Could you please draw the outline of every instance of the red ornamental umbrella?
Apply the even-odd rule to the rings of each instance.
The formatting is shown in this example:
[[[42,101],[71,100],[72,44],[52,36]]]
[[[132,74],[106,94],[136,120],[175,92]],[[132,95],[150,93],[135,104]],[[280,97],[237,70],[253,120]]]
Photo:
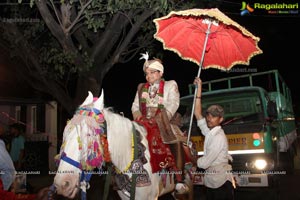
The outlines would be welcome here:
[[[242,64],[249,65],[249,60],[254,56],[263,52],[258,46],[260,38],[256,37],[239,24],[232,20],[216,8],[211,9],[192,9],[181,11],[172,11],[166,16],[159,18],[153,20],[156,26],[157,31],[154,35],[155,38],[163,43],[164,48],[175,52],[183,59],[191,61],[199,65],[200,68],[206,69],[211,67],[223,70],[228,70],[237,64]]]
[[[234,65],[239,64],[249,65],[250,58],[263,52],[258,46],[259,38],[250,33],[250,32],[228,17],[216,8],[210,9],[192,9],[180,11],[172,11],[166,16],[159,18],[153,20],[157,30],[153,37],[162,42],[164,48],[175,52],[183,59],[191,61],[199,65],[198,78],[200,75],[201,69],[216,68],[223,70],[230,70]],[[192,120],[191,119],[188,137],[188,141],[189,143]],[[193,105],[191,117],[193,119],[194,103]]]

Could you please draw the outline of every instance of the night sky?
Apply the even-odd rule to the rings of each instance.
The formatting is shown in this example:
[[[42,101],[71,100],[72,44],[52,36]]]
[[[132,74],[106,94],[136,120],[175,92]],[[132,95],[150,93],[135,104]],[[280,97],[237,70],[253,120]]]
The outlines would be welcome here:
[[[250,66],[242,65],[237,65],[233,68],[245,69],[252,68],[259,72],[275,69],[277,68],[291,90],[293,102],[296,106],[296,110],[299,110],[300,105],[300,97],[298,93],[300,91],[299,72],[298,74],[300,64],[299,62],[300,30],[299,32],[300,19],[299,14],[287,15],[269,15],[265,13],[253,14],[241,17],[239,8],[235,7],[224,9],[220,8],[225,14],[238,23],[243,26],[254,35],[260,38],[258,45],[263,51],[263,54],[256,55],[250,61]],[[131,63],[124,65],[116,65],[109,73],[104,80],[105,101],[107,106],[111,106],[118,112],[123,112],[125,116],[131,118],[130,108],[137,88],[138,83],[145,81],[142,69],[143,61],[137,56]],[[166,80],[172,79],[177,81],[181,95],[182,97],[188,93],[188,84],[192,83],[198,71],[198,66],[191,62],[182,60],[178,55],[165,49],[163,60],[165,71],[164,76]],[[226,77],[231,74],[233,76],[244,75],[240,72],[232,72],[228,73],[220,71],[216,69],[207,69],[201,71],[201,77],[203,81]],[[155,57],[155,55],[150,55],[150,57]]]

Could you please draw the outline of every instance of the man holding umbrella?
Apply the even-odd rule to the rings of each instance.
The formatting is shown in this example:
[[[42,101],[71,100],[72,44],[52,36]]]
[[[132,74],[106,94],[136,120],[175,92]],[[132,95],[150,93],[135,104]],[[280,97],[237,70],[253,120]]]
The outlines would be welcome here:
[[[206,199],[209,200],[230,200],[234,199],[234,189],[235,185],[234,180],[232,174],[232,168],[228,161],[231,160],[232,162],[232,157],[228,153],[228,144],[226,136],[221,126],[221,124],[224,118],[224,112],[223,108],[219,105],[210,105],[206,111],[205,119],[202,115],[202,105],[201,101],[202,93],[202,82],[200,78],[196,77],[193,83],[196,85],[197,89],[195,104],[194,114],[197,120],[197,125],[201,130],[202,134],[205,136],[204,147],[204,155],[197,160],[197,166],[205,170],[204,180],[204,184],[207,188]]]

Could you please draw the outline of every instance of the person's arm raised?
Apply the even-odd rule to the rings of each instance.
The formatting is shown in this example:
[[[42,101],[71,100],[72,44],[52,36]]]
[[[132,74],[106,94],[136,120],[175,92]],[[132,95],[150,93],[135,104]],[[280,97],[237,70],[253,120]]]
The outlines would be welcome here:
[[[202,80],[198,77],[196,77],[194,81],[195,86],[197,91],[196,95],[194,111],[194,114],[197,120],[199,120],[203,118],[202,113]]]

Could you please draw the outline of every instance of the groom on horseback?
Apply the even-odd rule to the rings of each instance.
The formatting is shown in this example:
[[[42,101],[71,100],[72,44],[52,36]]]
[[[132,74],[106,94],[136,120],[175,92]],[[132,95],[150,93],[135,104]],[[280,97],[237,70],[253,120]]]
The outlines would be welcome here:
[[[152,173],[172,170],[179,171],[181,175],[177,176],[177,182],[176,189],[183,193],[188,192],[188,187],[182,183],[183,179],[183,173],[185,161],[184,160],[184,154],[180,140],[175,136],[182,134],[178,128],[173,128],[177,125],[170,123],[176,112],[179,107],[180,100],[180,96],[177,84],[175,80],[165,81],[163,77],[164,69],[161,60],[155,58],[149,61],[149,56],[147,52],[142,55],[141,59],[145,59],[143,69],[145,76],[147,82],[139,84],[131,110],[132,111],[133,119],[144,126],[147,130],[148,135],[147,136],[151,158]]]

